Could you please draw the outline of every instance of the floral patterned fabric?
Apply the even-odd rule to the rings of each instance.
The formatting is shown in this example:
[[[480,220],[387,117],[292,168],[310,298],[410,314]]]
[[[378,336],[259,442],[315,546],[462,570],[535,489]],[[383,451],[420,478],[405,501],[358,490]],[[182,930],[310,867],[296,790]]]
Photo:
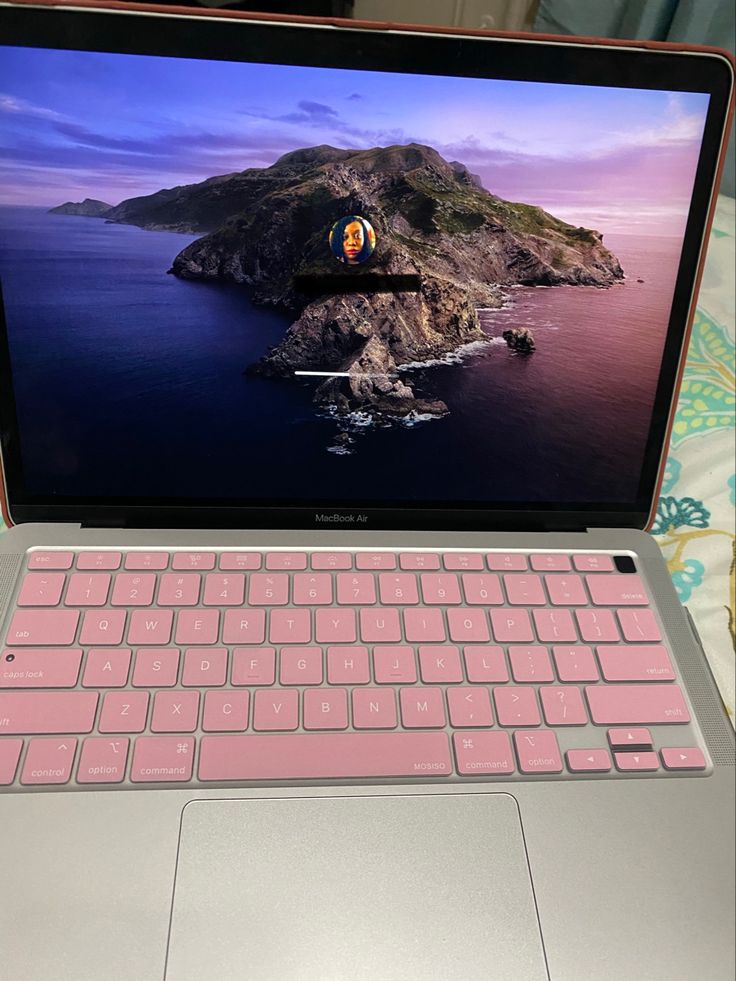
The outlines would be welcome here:
[[[708,248],[708,254],[671,441],[663,485],[652,532],[660,544],[681,601],[689,606],[729,713],[734,719],[734,690],[736,585],[734,520],[736,500],[736,469],[734,443],[735,385],[734,381],[735,263],[735,199],[721,196],[719,200]]]
[[[736,395],[734,346],[735,240],[735,199],[720,197],[718,202],[677,409],[662,488],[652,532],[660,544],[681,601],[690,608],[729,714],[734,720],[734,677],[736,586],[735,547],[736,461],[734,434]]]

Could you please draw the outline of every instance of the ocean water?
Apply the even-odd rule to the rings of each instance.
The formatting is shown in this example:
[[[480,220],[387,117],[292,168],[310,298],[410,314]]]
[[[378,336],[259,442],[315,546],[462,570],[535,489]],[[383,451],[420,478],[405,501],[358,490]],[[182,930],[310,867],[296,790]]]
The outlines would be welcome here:
[[[245,377],[242,371],[282,337],[289,322],[273,311],[254,308],[242,287],[180,281],[166,273],[175,255],[195,237],[107,224],[97,219],[46,214],[40,209],[1,207],[0,212],[0,270],[21,432],[25,480],[30,492],[117,497],[188,497],[322,500],[619,501],[634,496],[653,401],[679,253],[679,241],[631,236],[609,236],[605,243],[618,255],[627,274],[627,281],[606,291],[587,287],[513,288],[504,310],[483,312],[482,321],[491,343],[475,346],[455,363],[410,368],[406,373],[418,394],[442,398],[451,409],[448,417],[383,428],[356,418],[350,454],[334,453],[336,421],[318,416],[312,403],[314,380],[287,382]],[[503,328],[519,325],[533,328],[538,350],[530,358],[513,353],[499,339]]]

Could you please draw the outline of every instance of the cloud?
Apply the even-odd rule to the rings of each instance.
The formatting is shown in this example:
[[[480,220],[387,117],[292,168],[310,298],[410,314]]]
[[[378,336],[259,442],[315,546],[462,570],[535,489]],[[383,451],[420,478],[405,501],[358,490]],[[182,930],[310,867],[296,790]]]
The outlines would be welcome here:
[[[325,104],[304,100],[298,103],[298,108],[313,117],[322,118],[326,116],[338,117],[338,113],[335,109]]]
[[[226,155],[232,156],[247,150],[285,152],[293,148],[293,141],[277,130],[257,133],[240,131],[216,133],[205,130],[198,130],[162,133],[151,136],[129,137],[111,136],[90,130],[80,125],[63,123],[55,126],[56,131],[78,148],[85,148],[107,154],[140,156],[173,161],[187,161]]]
[[[581,225],[598,229],[604,228],[609,232],[637,230],[646,228],[650,233],[665,232],[684,226],[687,215],[687,207],[681,205],[639,206],[634,210],[628,204],[610,205],[601,204],[599,198],[599,203],[591,203],[589,207],[580,207],[566,208],[563,204],[557,207],[557,217],[573,225]]]
[[[501,148],[492,148],[484,146],[474,138],[470,137],[468,139],[456,142],[442,144],[434,143],[435,147],[442,156],[449,160],[456,160],[470,167],[479,166],[502,168],[519,167],[528,162],[528,155]]]
[[[160,150],[165,149],[165,138],[159,138],[153,141],[139,138],[107,136],[101,133],[93,132],[82,126],[74,123],[58,123],[55,128],[59,134],[68,138],[73,144],[103,150],[112,150],[126,153],[150,155],[159,155]]]
[[[51,109],[35,105],[28,101],[8,94],[0,93],[0,112],[33,118],[52,120],[62,120],[66,118],[63,114],[57,112]]]
[[[527,160],[535,157],[574,161],[583,159],[600,160],[627,148],[688,147],[695,152],[701,139],[704,119],[703,105],[686,99],[679,95],[671,95],[659,100],[655,109],[645,113],[642,106],[630,114],[619,110],[596,115],[590,106],[583,114],[563,113],[561,107],[545,115],[537,108],[515,118],[509,106],[502,107],[495,115],[490,109],[485,119],[472,105],[465,113],[461,108],[448,120],[450,133],[455,137],[446,141],[457,145],[456,154],[471,153],[479,149],[509,150],[522,153]]]
[[[425,142],[431,145],[433,141],[409,135],[400,127],[389,129],[370,129],[348,124],[333,107],[321,103],[301,101],[297,105],[297,111],[279,115],[274,115],[262,110],[246,110],[242,114],[271,122],[292,124],[310,130],[322,130],[322,135],[315,138],[312,134],[303,138],[302,145],[331,140],[346,148],[364,148],[414,142]],[[339,141],[334,140],[336,134],[344,138]]]
[[[361,100],[364,98],[361,94],[357,93],[353,93],[346,97],[347,102],[348,101],[356,101]]]
[[[612,130],[593,147],[591,155],[601,156],[613,151],[628,147],[685,146],[700,142],[704,126],[704,116],[699,113],[686,113],[678,99],[671,96],[668,102],[668,116],[657,126],[647,126],[617,130]]]
[[[325,104],[306,100],[303,100],[297,103],[298,112],[277,116],[265,115],[261,118],[268,118],[291,123],[303,123],[320,125],[325,123],[336,122],[339,118],[338,112],[333,108]]]
[[[537,205],[563,220],[608,232],[647,227],[654,234],[675,234],[684,222],[689,206],[698,153],[691,143],[623,147],[599,157],[582,156],[576,159],[521,154],[501,149],[490,149],[464,141],[453,145],[436,145],[437,150],[448,159],[457,159],[479,175],[485,188],[503,199]]]

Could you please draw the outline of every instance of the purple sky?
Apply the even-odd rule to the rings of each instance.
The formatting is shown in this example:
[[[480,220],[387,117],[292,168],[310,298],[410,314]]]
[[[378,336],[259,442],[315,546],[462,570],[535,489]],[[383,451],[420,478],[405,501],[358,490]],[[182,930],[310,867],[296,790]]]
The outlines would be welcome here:
[[[115,204],[126,198],[251,167],[268,166],[287,150],[319,144],[358,148],[416,141],[433,146],[448,160],[460,160],[481,177],[484,187],[503,198],[540,205],[562,219],[604,231],[672,235],[683,231],[709,97],[698,94],[243,64],[90,53],[5,48],[0,69],[0,203],[50,206],[91,196]]]

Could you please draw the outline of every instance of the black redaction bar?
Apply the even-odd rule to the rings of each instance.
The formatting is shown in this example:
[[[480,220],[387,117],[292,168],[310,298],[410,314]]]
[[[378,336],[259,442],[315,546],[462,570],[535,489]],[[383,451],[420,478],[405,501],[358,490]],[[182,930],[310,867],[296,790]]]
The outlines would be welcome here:
[[[312,296],[335,294],[366,293],[400,293],[404,292],[415,293],[420,291],[422,281],[420,276],[415,274],[394,275],[371,273],[355,274],[301,275],[294,276],[292,281],[294,289],[298,292]]]

